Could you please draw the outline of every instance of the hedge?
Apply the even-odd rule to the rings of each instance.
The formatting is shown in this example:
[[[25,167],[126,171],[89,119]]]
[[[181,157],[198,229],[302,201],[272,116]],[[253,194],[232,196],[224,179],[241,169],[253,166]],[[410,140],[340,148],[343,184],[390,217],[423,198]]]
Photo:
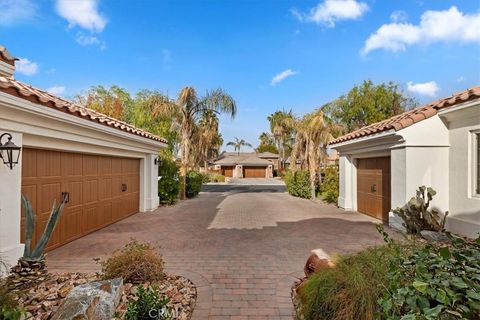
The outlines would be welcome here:
[[[311,189],[309,175],[309,171],[305,170],[300,171],[294,171],[296,172],[287,171],[285,177],[285,181],[288,192],[293,196],[310,199],[311,195]]]
[[[186,194],[187,198],[192,198],[196,197],[201,190],[202,185],[204,180],[204,176],[202,173],[195,171],[190,171],[187,173],[186,180]]]

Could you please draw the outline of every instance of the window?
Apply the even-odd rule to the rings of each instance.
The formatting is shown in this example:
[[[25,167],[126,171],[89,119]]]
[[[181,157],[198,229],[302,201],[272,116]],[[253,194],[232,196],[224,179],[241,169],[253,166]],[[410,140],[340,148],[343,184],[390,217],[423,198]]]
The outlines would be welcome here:
[[[476,173],[475,180],[475,193],[480,196],[480,133],[475,133],[474,138],[475,136],[475,141],[474,145],[475,149],[474,148],[475,158],[474,157],[475,161],[474,163],[475,167],[475,175]]]

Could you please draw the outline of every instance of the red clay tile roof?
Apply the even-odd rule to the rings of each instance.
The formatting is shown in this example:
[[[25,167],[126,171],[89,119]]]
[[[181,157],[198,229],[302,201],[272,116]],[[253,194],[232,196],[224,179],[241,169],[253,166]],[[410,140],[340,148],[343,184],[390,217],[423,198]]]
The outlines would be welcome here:
[[[427,105],[407,111],[401,114],[382,121],[364,127],[340,137],[330,142],[330,145],[332,145],[370,135],[390,130],[398,131],[437,114],[438,111],[457,104],[480,98],[480,86],[477,86],[455,94],[449,97],[443,98]]]
[[[38,104],[63,112],[73,115],[114,128],[133,134],[149,139],[165,143],[168,143],[167,140],[135,127],[125,122],[113,118],[65,99],[53,95],[45,91],[25,84],[10,77],[0,77],[0,91],[29,101]]]
[[[19,60],[18,59],[12,56],[5,47],[1,46],[0,47],[0,61],[2,61],[11,65],[14,66],[15,62],[15,60]]]

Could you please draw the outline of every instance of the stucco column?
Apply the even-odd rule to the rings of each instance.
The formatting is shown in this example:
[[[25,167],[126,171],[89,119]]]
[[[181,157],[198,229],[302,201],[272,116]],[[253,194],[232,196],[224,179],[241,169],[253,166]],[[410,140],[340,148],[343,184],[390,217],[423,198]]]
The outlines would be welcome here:
[[[349,210],[353,210],[353,190],[354,180],[353,182],[354,174],[354,166],[352,157],[348,155],[341,155],[339,161],[340,176],[339,187],[339,194],[338,203],[339,207]]]
[[[141,160],[140,169],[140,211],[143,212],[152,211],[158,208],[159,204],[158,187],[158,167],[155,163],[155,158],[159,155],[155,154],[148,154]]]
[[[18,164],[12,170],[1,162],[0,165],[0,255],[3,261],[10,266],[14,265],[23,254],[23,246],[20,242],[21,224],[20,226],[21,216],[21,156]],[[12,141],[18,146],[22,146],[22,141],[23,135],[19,133],[9,132],[12,136]],[[5,132],[0,130],[0,135]]]

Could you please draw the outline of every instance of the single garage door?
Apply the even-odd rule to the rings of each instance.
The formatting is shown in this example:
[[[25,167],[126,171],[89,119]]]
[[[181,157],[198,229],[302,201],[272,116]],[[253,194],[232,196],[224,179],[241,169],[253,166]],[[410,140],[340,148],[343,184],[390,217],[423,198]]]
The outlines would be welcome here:
[[[388,223],[388,214],[391,208],[390,175],[390,157],[381,157],[377,158],[358,159],[357,166],[357,210],[361,212],[382,220]]]
[[[139,159],[134,159],[43,150],[24,148],[22,158],[22,193],[30,199],[36,215],[36,225],[34,233],[34,241],[39,239],[48,220],[54,199],[59,203],[62,198],[62,193],[68,193],[69,199],[61,218],[51,239],[46,250],[51,250],[62,245],[138,212],[139,208]],[[22,230],[24,223],[24,217],[22,213]],[[22,231],[22,240],[24,236]]]
[[[266,167],[245,166],[244,166],[243,169],[243,177],[246,178],[265,178],[266,176]]]
[[[232,166],[222,166],[222,175],[224,175],[226,177],[233,177],[233,173],[234,167]]]

